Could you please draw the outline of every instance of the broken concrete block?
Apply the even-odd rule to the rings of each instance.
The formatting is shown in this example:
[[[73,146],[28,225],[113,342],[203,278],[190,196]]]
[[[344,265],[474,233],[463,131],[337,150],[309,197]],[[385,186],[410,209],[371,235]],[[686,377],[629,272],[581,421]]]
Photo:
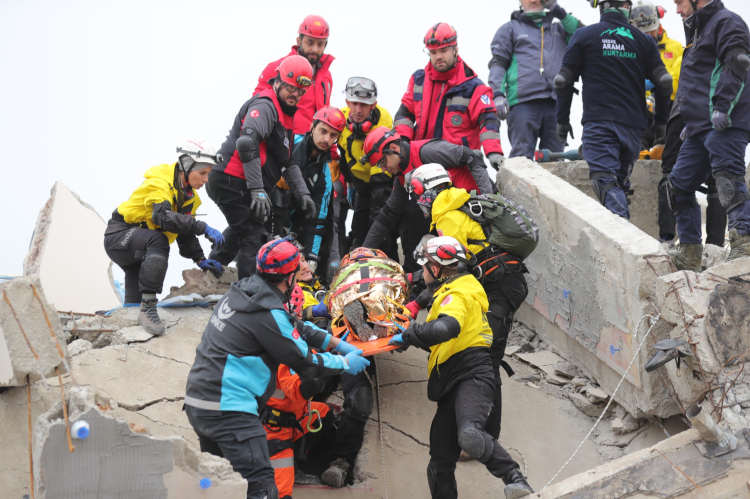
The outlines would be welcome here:
[[[598,202],[572,185],[525,158],[512,158],[507,161],[496,178],[502,195],[525,207],[539,228],[540,240],[536,250],[524,261],[529,271],[526,277],[529,294],[514,318],[536,332],[545,343],[554,347],[565,359],[575,362],[601,386],[612,392],[624,375],[625,379],[617,394],[617,400],[635,413],[659,414],[666,417],[680,410],[675,403],[670,403],[667,390],[659,377],[644,372],[643,367],[650,355],[642,348],[631,366],[641,337],[651,325],[642,317],[655,312],[649,301],[656,301],[656,278],[673,272],[668,257],[658,241],[632,223],[611,213]],[[644,167],[656,175],[641,191],[645,196],[646,188],[653,190],[653,200],[643,202],[655,206],[648,210],[652,226],[656,231],[656,188],[662,172],[654,165]],[[670,328],[665,324],[657,324],[651,333],[657,340],[666,337]],[[580,165],[581,182],[591,190],[587,169]]]
[[[537,368],[550,367],[550,368],[563,360],[562,358],[551,352],[545,350],[533,353],[518,353],[516,356],[521,359]]]
[[[750,311],[750,274],[731,278],[731,282],[719,284],[709,298],[705,324],[705,328],[712,347],[719,363],[723,364],[733,357],[743,354],[750,349],[750,323],[748,323],[748,315]],[[746,259],[750,263],[750,259]]]
[[[189,295],[194,293],[204,297],[215,294],[224,295],[229,289],[231,283],[238,280],[237,268],[233,267],[224,267],[224,272],[220,278],[216,278],[213,272],[208,272],[198,269],[188,269],[183,271],[182,275],[185,282],[181,287],[172,287],[169,294],[164,298],[165,300],[180,296]]]
[[[45,299],[44,291],[37,277],[23,277],[0,283],[0,387],[26,385],[26,376],[30,374],[31,382],[46,377],[56,375],[56,368],[62,373],[68,372],[66,366],[69,359],[64,334],[56,312]],[[39,298],[35,295],[33,285],[36,289]],[[38,360],[32,351],[32,347],[38,356]]]
[[[153,335],[147,332],[140,326],[130,326],[132,327],[125,328],[118,331],[113,334],[111,344],[114,345],[119,345],[143,342],[147,341],[154,337]]]
[[[40,212],[29,252],[24,261],[24,276],[38,276],[46,292],[48,300],[59,310],[92,313],[99,310],[110,310],[120,305],[119,296],[115,287],[111,270],[112,264],[103,247],[103,235],[107,224],[91,206],[85,203],[60,182],[56,182],[51,191],[51,197]],[[85,271],[70,262],[86,262]]]
[[[594,403],[605,402],[610,396],[604,392],[601,388],[590,386],[589,385],[586,389],[587,394]]]
[[[725,262],[729,254],[729,249],[711,244],[705,244],[702,261],[702,265],[703,271]]]
[[[632,202],[630,206],[631,223],[654,238],[659,239],[659,229],[656,214],[658,210],[658,184],[662,177],[661,161],[649,160],[640,160],[635,163],[630,177],[631,187],[635,193],[629,198]],[[589,168],[587,162],[583,161],[543,163],[540,166],[574,186],[586,195],[598,201],[594,194],[589,176]]]
[[[545,372],[547,381],[553,384],[562,386],[567,384],[571,382],[570,378],[558,375],[553,367],[547,366],[542,366],[541,369]]]
[[[67,404],[71,428],[78,421],[85,421],[89,427],[88,437],[72,439],[76,452],[70,453],[66,434],[69,430],[63,418],[62,404],[58,402],[37,420],[34,435],[34,444],[36,495],[39,499],[69,497],[92,499],[100,497],[103,490],[114,499],[139,498],[174,498],[193,497],[242,499],[246,496],[247,483],[225,459],[195,451],[180,437],[157,439],[132,430],[126,422],[118,418],[117,405],[104,394],[89,388],[70,388],[67,393]],[[210,480],[210,487],[204,490],[199,483],[205,479]]]
[[[583,377],[583,373],[582,370],[569,361],[561,361],[553,366],[555,371],[558,375],[563,376],[570,378]]]
[[[71,358],[77,355],[93,348],[93,346],[91,342],[84,339],[78,339],[68,344],[68,352]]]
[[[586,415],[598,418],[601,414],[606,405],[602,404],[594,404],[585,396],[579,393],[572,392],[567,394],[573,404]]]

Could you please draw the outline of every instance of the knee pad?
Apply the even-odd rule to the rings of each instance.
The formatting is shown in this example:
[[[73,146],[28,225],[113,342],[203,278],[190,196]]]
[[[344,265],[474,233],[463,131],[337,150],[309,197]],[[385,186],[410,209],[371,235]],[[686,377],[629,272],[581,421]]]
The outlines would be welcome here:
[[[359,386],[354,389],[350,395],[351,405],[351,416],[355,419],[362,421],[367,421],[372,412],[373,406],[373,392],[369,386]]]
[[[458,434],[458,439],[460,447],[468,454],[479,461],[484,462],[488,458],[492,451],[492,442],[490,437],[484,432],[472,425],[459,429]]]
[[[716,186],[720,203],[728,212],[747,201],[750,200],[750,197],[747,192],[740,191],[737,187],[737,183],[745,184],[745,179],[741,176],[735,175],[731,175],[725,172],[717,172],[714,176],[716,180]]]
[[[151,252],[147,254],[142,263],[144,275],[151,283],[158,284],[162,284],[165,277],[168,265],[168,256],[161,253],[153,253]]]
[[[597,198],[604,207],[605,203],[606,193],[613,188],[618,186],[617,180],[611,173],[601,172],[592,172],[590,177],[592,188]],[[612,181],[602,186],[599,182],[599,179],[611,180]]]
[[[454,497],[457,487],[457,483],[455,479],[455,472],[439,471],[437,464],[432,461],[430,461],[427,468],[427,477],[429,490],[432,498]]]
[[[691,200],[679,202],[675,199],[677,195],[687,197],[691,194],[687,192],[675,187],[670,179],[668,179],[665,185],[668,204],[674,215],[698,205],[694,193]]]

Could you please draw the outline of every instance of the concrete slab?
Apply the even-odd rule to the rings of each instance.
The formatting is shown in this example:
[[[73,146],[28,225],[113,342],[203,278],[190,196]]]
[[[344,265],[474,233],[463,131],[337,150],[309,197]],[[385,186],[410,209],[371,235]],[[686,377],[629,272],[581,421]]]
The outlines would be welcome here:
[[[534,331],[566,359],[574,362],[607,391],[613,391],[622,376],[626,379],[615,399],[633,414],[656,414],[666,417],[676,412],[676,405],[670,401],[666,388],[661,380],[644,372],[642,367],[650,355],[643,349],[629,371],[625,372],[648,326],[642,319],[644,315],[656,313],[648,300],[655,301],[656,277],[672,272],[667,257],[659,242],[626,220],[611,213],[599,203],[570,184],[525,158],[514,158],[507,161],[497,178],[502,194],[525,207],[537,223],[541,237],[536,251],[527,259],[529,294],[515,318]],[[666,337],[670,328],[660,323],[652,332],[656,340]]]
[[[84,202],[61,182],[56,182],[51,191],[51,197],[40,212],[29,252],[24,261],[24,276],[34,275],[39,277],[46,291],[48,300],[59,310],[72,310],[77,312],[90,313],[100,310],[109,310],[120,305],[119,297],[112,277],[111,262],[104,249],[102,240],[106,224],[93,208]],[[82,272],[79,266],[70,264],[75,261],[86,262],[86,271]]]
[[[27,382],[25,377],[30,376],[31,382],[54,375],[57,368],[62,373],[67,372],[68,358],[65,336],[55,310],[45,299],[44,290],[37,277],[25,277],[0,282],[0,386],[24,386]]]

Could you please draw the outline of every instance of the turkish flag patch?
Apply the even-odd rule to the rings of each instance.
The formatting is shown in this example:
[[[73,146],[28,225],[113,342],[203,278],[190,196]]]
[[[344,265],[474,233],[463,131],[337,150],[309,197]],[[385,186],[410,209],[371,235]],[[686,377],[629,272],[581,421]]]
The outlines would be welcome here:
[[[253,118],[258,118],[260,114],[258,110],[257,109],[253,109],[250,113],[250,116]]]
[[[664,55],[665,58],[668,59],[672,59],[674,58],[673,53],[669,52],[665,52]]]
[[[292,337],[296,340],[300,338],[300,336],[296,329],[294,331],[293,329]]]
[[[444,298],[445,299],[441,302],[441,306],[445,306],[452,302],[452,297],[453,296],[449,295]]]

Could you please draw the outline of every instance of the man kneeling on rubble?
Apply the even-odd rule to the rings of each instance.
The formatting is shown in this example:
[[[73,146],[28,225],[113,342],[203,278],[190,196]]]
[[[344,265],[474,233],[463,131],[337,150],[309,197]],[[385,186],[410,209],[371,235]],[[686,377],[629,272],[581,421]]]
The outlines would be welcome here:
[[[161,293],[167,269],[170,244],[177,240],[181,256],[192,259],[202,270],[212,270],[218,277],[223,271],[222,265],[215,261],[206,259],[196,236],[203,235],[220,248],[224,242],[223,233],[194,218],[201,201],[197,193],[208,180],[208,174],[221,158],[209,144],[199,139],[187,139],[177,148],[178,162],[151,167],[144,175],[145,179],[129,198],[114,211],[105,231],[104,248],[111,260],[122,268],[125,273],[125,305],[140,303],[139,324],[148,332],[154,335],[161,335],[166,331],[156,311],[157,294]]]
[[[362,350],[353,350],[322,330],[297,318],[290,311],[289,304],[296,282],[301,253],[290,237],[271,241],[261,247],[256,258],[256,274],[233,283],[229,291],[216,306],[196,351],[196,358],[188,376],[185,401],[185,409],[189,421],[198,435],[202,451],[225,457],[248,482],[247,499],[278,499],[278,494],[264,429],[259,415],[276,388],[276,375],[280,364],[288,365],[302,380],[345,373],[357,374],[370,363],[360,356]],[[328,353],[312,353],[310,346],[322,351],[330,348],[346,355],[339,356]]]
[[[489,304],[484,289],[474,276],[467,272],[467,265],[476,264],[476,258],[467,259],[468,251],[454,237],[442,236],[430,239],[416,251],[417,263],[422,265],[424,279],[430,289],[434,290],[431,310],[424,324],[413,323],[404,333],[395,335],[388,344],[408,346],[412,345],[430,351],[428,366],[428,398],[439,405],[430,429],[430,460],[427,470],[428,485],[433,499],[454,499],[458,497],[455,475],[456,464],[462,450],[486,466],[491,473],[505,482],[505,498],[516,499],[533,493],[516,463],[498,441],[494,440],[484,429],[495,395],[495,381],[489,349],[493,341],[493,335],[486,316]]]

